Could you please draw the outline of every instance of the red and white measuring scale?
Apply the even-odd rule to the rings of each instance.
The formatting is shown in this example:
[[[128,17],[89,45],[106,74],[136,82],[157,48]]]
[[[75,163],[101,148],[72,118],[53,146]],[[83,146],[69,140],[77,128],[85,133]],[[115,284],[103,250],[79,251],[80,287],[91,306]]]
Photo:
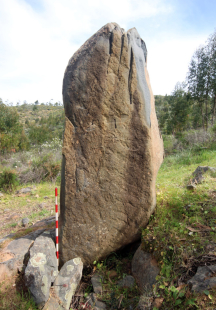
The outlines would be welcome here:
[[[55,204],[56,220],[56,252],[57,262],[57,266],[59,266],[59,257],[58,242],[58,202],[57,197],[58,195],[57,190],[57,186],[55,189]]]

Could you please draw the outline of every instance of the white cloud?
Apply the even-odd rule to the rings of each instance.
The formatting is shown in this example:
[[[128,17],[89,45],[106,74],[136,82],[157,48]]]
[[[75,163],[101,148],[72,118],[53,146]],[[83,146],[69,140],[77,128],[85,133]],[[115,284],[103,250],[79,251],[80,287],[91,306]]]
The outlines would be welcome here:
[[[188,66],[192,56],[195,51],[201,44],[205,43],[206,36],[194,37],[179,37],[175,39],[173,38],[169,40],[164,38],[164,40],[160,42],[151,42],[148,48],[148,63],[147,65],[150,77],[151,84],[154,95],[161,95],[170,94],[174,89],[175,84],[179,81],[179,82],[183,82],[185,80],[188,69]]]
[[[158,39],[158,33],[155,29],[160,29],[160,19],[175,13],[175,9],[168,0],[88,0],[38,0],[38,4],[41,4],[41,9],[36,9],[28,4],[28,0],[0,0],[0,97],[14,101],[21,100],[46,102],[52,98],[56,100],[61,100],[61,94],[63,74],[69,59],[76,50],[93,34],[101,27],[108,22],[116,22],[126,30],[135,26],[141,34],[146,36],[154,23],[154,28],[155,34],[151,39],[148,35],[147,47],[149,52],[149,68],[152,85],[155,93],[165,93],[181,78],[182,72],[186,73],[183,64],[189,54],[188,49],[194,50],[196,40],[190,43],[190,39],[173,40],[169,39],[163,41]],[[187,49],[182,47],[188,45]]]

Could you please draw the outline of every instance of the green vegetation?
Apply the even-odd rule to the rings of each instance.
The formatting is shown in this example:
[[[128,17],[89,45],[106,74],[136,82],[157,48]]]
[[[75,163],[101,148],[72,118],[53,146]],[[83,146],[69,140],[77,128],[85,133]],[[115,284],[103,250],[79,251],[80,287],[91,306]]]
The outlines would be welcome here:
[[[0,160],[0,191],[13,191],[19,183],[24,184],[34,182],[38,183],[42,181],[55,181],[57,178],[60,183],[61,151],[62,141],[64,126],[64,111],[62,106],[58,105],[47,105],[36,103],[33,106],[25,104],[14,107],[4,105],[1,100],[0,105],[0,151],[1,155]],[[33,113],[32,111],[35,106],[37,109]]]
[[[25,133],[22,125],[19,121],[19,115],[15,108],[13,107],[9,107],[3,104],[0,99],[0,151],[3,153],[11,151],[14,152],[18,150],[24,150],[28,148],[29,147],[29,143]]]
[[[12,192],[12,190],[14,190],[19,183],[16,172],[13,170],[5,168],[1,174],[0,172],[0,189],[2,189],[6,192],[8,191]]]
[[[182,83],[177,83],[172,95],[155,96],[156,111],[161,132],[163,136],[166,157],[159,171],[157,181],[157,207],[146,228],[141,228],[143,249],[155,257],[160,267],[160,273],[152,291],[140,292],[136,284],[131,288],[120,288],[117,284],[119,280],[131,273],[131,261],[134,253],[131,249],[124,252],[113,253],[103,261],[95,263],[84,270],[81,285],[85,298],[92,292],[91,277],[95,271],[103,277],[102,292],[98,299],[106,303],[109,309],[125,309],[129,307],[135,308],[142,293],[150,305],[157,297],[161,302],[161,309],[202,309],[211,310],[216,308],[216,290],[206,290],[201,294],[192,293],[187,282],[196,272],[198,267],[216,263],[216,175],[212,173],[207,173],[203,182],[196,187],[192,192],[186,188],[192,177],[192,173],[198,165],[216,167],[216,125],[215,121],[216,105],[216,32],[209,37],[205,46],[198,49],[194,54],[191,61],[186,81]],[[15,238],[29,233],[33,228],[21,228],[20,220],[24,217],[29,217],[31,224],[46,217],[54,214],[54,187],[60,183],[61,150],[64,125],[64,114],[63,107],[58,104],[41,104],[37,101],[33,104],[24,103],[15,107],[7,106],[0,99],[0,190],[5,193],[0,198],[0,213],[3,218],[3,224],[0,230],[0,237],[13,232]],[[6,280],[0,286],[0,309],[37,309],[27,292],[20,275],[12,289]],[[78,293],[73,300],[73,309],[88,309]],[[24,194],[14,193],[15,188],[21,189],[24,184],[32,187],[31,192]],[[213,253],[209,249],[209,245],[213,245]]]
[[[195,275],[198,267],[216,263],[216,246],[213,254],[207,246],[216,244],[216,193],[215,189],[216,185],[216,177],[214,173],[207,173],[202,184],[197,185],[197,188],[193,191],[188,190],[186,186],[192,177],[192,173],[197,167],[197,165],[205,166],[207,165],[216,167],[216,161],[215,150],[209,149],[196,151],[185,150],[177,154],[170,155],[166,157],[158,174],[157,183],[157,207],[149,222],[148,226],[142,230],[142,247],[144,251],[151,253],[156,259],[160,267],[160,273],[157,278],[157,282],[153,287],[153,291],[147,290],[141,293],[136,285],[132,288],[120,288],[116,283],[127,274],[131,274],[131,261],[134,253],[131,249],[112,254],[103,261],[95,262],[93,266],[83,278],[82,286],[85,290],[84,296],[87,296],[92,290],[90,279],[93,272],[97,272],[103,277],[102,286],[102,295],[97,295],[98,299],[106,303],[109,309],[125,309],[131,304],[133,305],[131,309],[135,309],[141,294],[151,303],[155,298],[162,300],[161,310],[183,309],[204,309],[211,310],[216,307],[216,293],[214,289],[210,290],[205,290],[202,294],[192,293],[187,283],[190,278]],[[81,304],[79,308],[77,305],[77,309],[82,309]]]
[[[5,310],[35,310],[39,308],[35,305],[35,304],[30,294],[26,288],[25,288],[23,280],[21,276],[17,276],[15,284],[10,278],[0,283],[0,309]]]
[[[47,105],[36,103],[33,105],[29,105],[25,103],[22,105],[17,105],[16,107],[6,106],[0,98],[0,153],[14,153],[21,150],[28,150],[35,146],[43,145],[44,143],[51,142],[56,139],[62,140],[64,127],[64,111],[62,106],[58,105]]]
[[[214,32],[207,41],[205,46],[203,46],[196,50],[191,60],[188,71],[186,81],[182,83],[177,83],[172,95],[160,96],[161,95],[155,96],[155,104],[160,128],[163,134],[177,134],[182,132],[182,130],[195,129],[203,128],[207,131],[210,125],[213,126],[215,118],[216,108],[216,32]]]
[[[198,266],[208,265],[210,261],[210,256],[207,245],[216,243],[216,218],[215,213],[216,209],[215,192],[216,180],[215,175],[207,174],[205,180],[202,184],[198,185],[195,191],[189,191],[186,186],[192,176],[192,172],[196,169],[198,164],[202,166],[208,165],[216,167],[216,162],[215,151],[211,150],[203,150],[197,153],[189,152],[184,152],[180,154],[168,156],[164,161],[158,175],[157,184],[157,207],[154,214],[151,218],[148,227],[142,231],[142,243],[143,249],[153,254],[161,266],[161,272],[157,279],[157,283],[154,288],[154,294],[164,298],[162,309],[202,309],[205,304],[205,309],[213,309],[216,304],[216,299],[213,291],[208,294],[192,294],[189,289],[187,282],[195,273]],[[216,263],[216,254],[211,257],[211,264]]]

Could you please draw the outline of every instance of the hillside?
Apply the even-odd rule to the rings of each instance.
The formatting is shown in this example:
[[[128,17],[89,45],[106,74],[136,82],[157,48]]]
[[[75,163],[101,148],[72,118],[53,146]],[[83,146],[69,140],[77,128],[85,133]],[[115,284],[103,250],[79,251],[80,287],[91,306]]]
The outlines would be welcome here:
[[[162,309],[212,309],[216,308],[215,290],[206,290],[202,293],[192,293],[187,282],[196,272],[199,266],[216,264],[216,208],[215,195],[216,177],[215,173],[207,173],[201,184],[197,184],[191,192],[186,185],[191,183],[193,171],[199,166],[207,166],[216,167],[215,144],[215,132],[212,128],[207,131],[200,129],[196,130],[192,129],[177,135],[163,135],[166,156],[157,176],[157,207],[147,227],[142,230],[142,245],[146,251],[152,253],[159,263],[161,271],[157,278],[157,283],[152,290],[144,293],[146,303],[150,305],[156,300],[160,301]],[[0,165],[0,184],[2,194],[0,198],[0,212],[2,220],[2,225],[0,231],[0,238],[8,234],[13,234],[12,239],[22,236],[32,231],[33,224],[42,219],[54,215],[54,188],[60,185],[61,147],[64,122],[63,106],[25,105],[13,108],[18,112],[19,122],[22,126],[29,143],[27,149],[2,151]],[[92,290],[91,279],[92,273],[96,271],[103,276],[103,293],[100,299],[113,309],[125,309],[133,304],[133,310],[137,304],[141,293],[136,285],[133,289],[118,289],[117,282],[124,276],[131,273],[131,262],[134,251],[133,246],[128,249],[112,254],[103,261],[97,262],[84,272],[81,284],[86,297]],[[36,309],[23,284],[21,276],[13,279],[20,285],[11,287],[7,281],[0,284],[0,309]],[[36,132],[41,128],[46,131],[51,133],[42,143],[36,136],[31,142],[31,131]],[[77,309],[82,309],[82,297],[76,297],[73,302]],[[27,228],[22,228],[22,219],[27,217],[29,221]],[[21,189],[30,187],[29,192],[22,193]],[[17,295],[16,290],[17,288],[21,295]],[[109,274],[113,274],[112,281]],[[19,305],[14,308],[14,304]],[[8,294],[10,290],[10,299]]]

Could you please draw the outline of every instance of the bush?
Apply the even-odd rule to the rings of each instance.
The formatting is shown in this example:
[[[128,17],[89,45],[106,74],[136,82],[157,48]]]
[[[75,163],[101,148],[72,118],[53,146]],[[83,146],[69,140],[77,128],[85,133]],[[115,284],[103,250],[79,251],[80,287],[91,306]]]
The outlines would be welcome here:
[[[60,173],[60,168],[61,170],[60,160],[55,159],[53,154],[49,153],[47,155],[39,157],[37,157],[31,162],[29,162],[29,166],[28,169],[23,172],[19,175],[19,179],[21,183],[27,183],[34,182],[38,183],[42,181],[55,181],[58,175],[59,177]]]
[[[12,151],[14,152],[18,150],[24,150],[28,148],[29,147],[28,138],[27,138],[23,129],[23,125],[19,122],[19,115],[14,107],[9,107],[1,103],[0,104],[0,150],[3,154],[4,153]]]
[[[14,190],[19,183],[18,178],[17,180],[17,175],[15,171],[7,168],[8,169],[4,169],[2,173],[0,175],[0,189],[1,189],[6,192],[10,192]]]

